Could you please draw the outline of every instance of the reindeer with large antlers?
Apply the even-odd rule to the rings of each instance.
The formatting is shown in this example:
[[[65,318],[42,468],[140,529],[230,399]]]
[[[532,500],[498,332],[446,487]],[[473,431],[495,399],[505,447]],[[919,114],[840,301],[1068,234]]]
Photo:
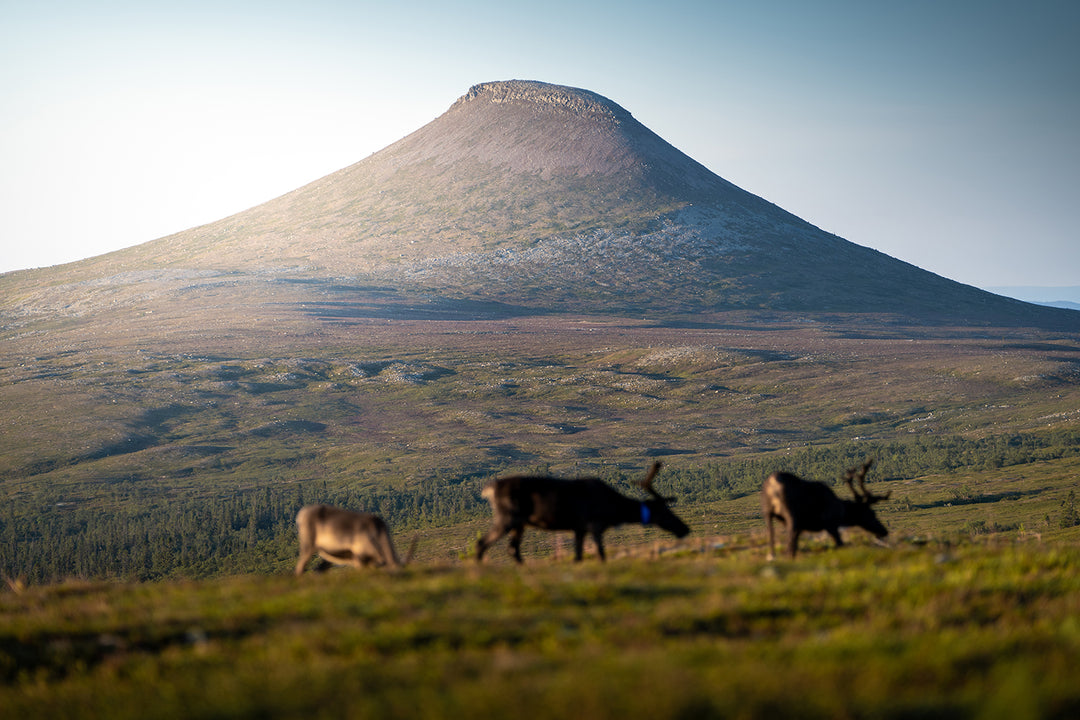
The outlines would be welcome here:
[[[509,532],[510,553],[518,563],[522,562],[520,546],[526,524],[549,531],[570,530],[574,533],[575,561],[581,561],[586,533],[592,534],[600,560],[606,559],[601,535],[610,527],[627,523],[653,524],[681,538],[689,533],[689,528],[668,507],[675,499],[661,496],[651,485],[662,464],[658,462],[653,464],[641,486],[650,495],[649,499],[637,500],[624,496],[597,478],[564,479],[542,476],[515,476],[498,479],[488,483],[481,494],[492,506],[493,522],[490,531],[477,542],[477,562],[482,561],[485,550]]]
[[[778,519],[786,525],[788,536],[787,552],[792,558],[796,557],[799,535],[805,531],[827,531],[838,547],[844,545],[838,530],[842,527],[860,527],[881,539],[888,535],[888,531],[876,516],[872,506],[889,498],[889,493],[877,496],[866,489],[865,477],[874,460],[869,460],[860,467],[853,467],[845,473],[844,480],[854,495],[855,500],[842,500],[824,483],[804,480],[792,474],[784,472],[772,473],[762,486],[761,496],[762,510],[767,524],[769,548],[768,560],[774,559],[774,519]],[[858,491],[854,480],[858,481]]]

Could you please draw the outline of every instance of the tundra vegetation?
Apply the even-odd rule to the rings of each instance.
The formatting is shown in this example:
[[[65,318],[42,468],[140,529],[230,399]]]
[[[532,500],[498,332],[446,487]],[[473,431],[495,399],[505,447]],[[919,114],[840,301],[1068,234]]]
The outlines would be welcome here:
[[[6,409],[0,443],[0,572],[8,582],[0,597],[0,706],[17,716],[340,715],[506,716],[523,703],[552,715],[699,717],[784,713],[799,716],[976,716],[1007,707],[1017,717],[1070,717],[1079,707],[1072,670],[1078,661],[1075,479],[1080,473],[1078,340],[1058,333],[904,328],[878,323],[826,326],[780,318],[767,325],[733,316],[706,322],[527,317],[423,320],[398,317],[325,316],[330,300],[301,321],[289,313],[265,318],[278,340],[268,344],[266,328],[219,327],[211,313],[197,332],[180,313],[98,318],[93,338],[75,342],[65,320],[6,337],[0,352],[0,395]],[[694,533],[681,542],[654,528],[624,527],[605,534],[610,562],[573,564],[564,537],[531,532],[521,548],[532,560],[521,570],[500,552],[476,568],[472,550],[491,517],[479,493],[488,479],[507,474],[595,475],[629,496],[646,462],[664,459],[663,491],[680,498],[679,514]],[[875,457],[874,490],[893,494],[879,509],[893,547],[873,548],[857,530],[843,553],[816,536],[803,537],[799,559],[766,565],[758,490],[776,469],[839,485],[841,470]],[[414,563],[394,574],[347,570],[296,578],[296,512],[313,502],[378,513],[396,537],[420,537]]]
[[[816,547],[793,562],[768,563],[741,540],[681,548],[657,559],[644,556],[601,564],[530,563],[527,569],[466,563],[414,565],[396,573],[358,573],[349,569],[295,579],[286,573],[138,584],[72,581],[0,594],[0,704],[11,717],[148,718],[191,717],[519,717],[524,706],[536,717],[656,718],[769,717],[962,717],[1073,718],[1080,710],[1075,670],[1080,654],[1080,550],[1075,532],[1052,539],[1007,533],[985,536],[951,530],[907,539],[889,550],[858,543],[839,553]]]
[[[798,560],[765,561],[757,492],[765,460],[746,460],[746,484],[732,483],[728,496],[702,500],[681,510],[696,534],[682,541],[640,526],[608,532],[609,563],[569,564],[570,547],[555,535],[533,533],[530,564],[520,569],[500,554],[478,567],[467,552],[488,523],[486,512],[472,520],[436,522],[402,520],[421,534],[418,562],[394,573],[359,573],[349,568],[295,578],[290,573],[297,546],[295,531],[257,535],[257,521],[232,531],[203,517],[201,538],[247,536],[252,544],[151,582],[70,579],[41,585],[11,577],[0,597],[0,705],[14,716],[102,718],[359,716],[400,717],[517,717],[523,702],[543,718],[585,712],[597,718],[654,717],[987,717],[1070,718],[1080,710],[1075,668],[1080,658],[1080,526],[1071,524],[1080,457],[1048,445],[1041,454],[1031,437],[983,447],[985,464],[898,476],[878,468],[894,500],[881,506],[881,518],[891,530],[891,548],[877,547],[857,530],[842,553],[825,537],[806,536]],[[245,498],[263,519],[284,512],[285,497],[266,492],[239,495],[221,517],[242,518]],[[793,468],[842,467],[838,456],[864,449],[859,444],[789,456]],[[898,452],[897,467],[929,458],[977,448],[943,446]],[[992,448],[1025,454],[1030,460],[1005,462]],[[687,471],[682,481],[688,487],[709,476]]]

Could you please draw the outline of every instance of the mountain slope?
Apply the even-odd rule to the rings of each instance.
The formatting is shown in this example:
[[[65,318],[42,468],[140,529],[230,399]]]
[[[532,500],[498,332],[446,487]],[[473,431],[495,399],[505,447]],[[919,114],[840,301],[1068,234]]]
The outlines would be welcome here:
[[[103,303],[125,303],[149,293],[180,292],[204,286],[245,288],[286,277],[343,284],[375,285],[455,299],[490,301],[553,311],[696,313],[737,309],[837,312],[893,312],[932,322],[1075,323],[1069,315],[995,296],[939,277],[827,233],[720,178],[658,137],[615,103],[589,91],[534,82],[510,81],[476,85],[431,123],[368,158],[288,194],[228,218],[132,248],[60,268],[0,278],[0,291],[9,312],[36,313],[70,308],[70,295],[91,284]]]

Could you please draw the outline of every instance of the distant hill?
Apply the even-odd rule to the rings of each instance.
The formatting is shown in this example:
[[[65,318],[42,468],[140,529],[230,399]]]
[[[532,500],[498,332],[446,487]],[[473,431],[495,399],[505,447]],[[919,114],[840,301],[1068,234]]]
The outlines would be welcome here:
[[[75,264],[0,276],[0,311],[16,316],[79,312],[136,301],[150,293],[181,293],[189,300],[198,288],[240,292],[284,278],[319,285],[381,287],[452,301],[547,312],[588,310],[603,313],[693,313],[744,310],[897,314],[928,323],[1077,325],[1073,315],[1008,299],[946,279],[828,233],[721,178],[664,141],[617,104],[591,91],[527,81],[506,81],[475,85],[437,119],[372,156],[274,200],[214,223]]]
[[[1044,306],[1075,310],[1080,310],[1080,286],[999,286],[985,288],[990,292],[1012,298]]]

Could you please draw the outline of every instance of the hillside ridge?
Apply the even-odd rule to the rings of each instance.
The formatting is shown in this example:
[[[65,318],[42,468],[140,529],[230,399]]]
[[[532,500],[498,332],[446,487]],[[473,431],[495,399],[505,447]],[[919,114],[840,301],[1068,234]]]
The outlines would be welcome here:
[[[524,80],[511,80],[481,83],[474,85],[450,107],[455,108],[471,102],[510,103],[518,102],[529,103],[566,111],[577,116],[620,120],[632,116],[628,111],[616,103],[596,93],[583,89]]]

